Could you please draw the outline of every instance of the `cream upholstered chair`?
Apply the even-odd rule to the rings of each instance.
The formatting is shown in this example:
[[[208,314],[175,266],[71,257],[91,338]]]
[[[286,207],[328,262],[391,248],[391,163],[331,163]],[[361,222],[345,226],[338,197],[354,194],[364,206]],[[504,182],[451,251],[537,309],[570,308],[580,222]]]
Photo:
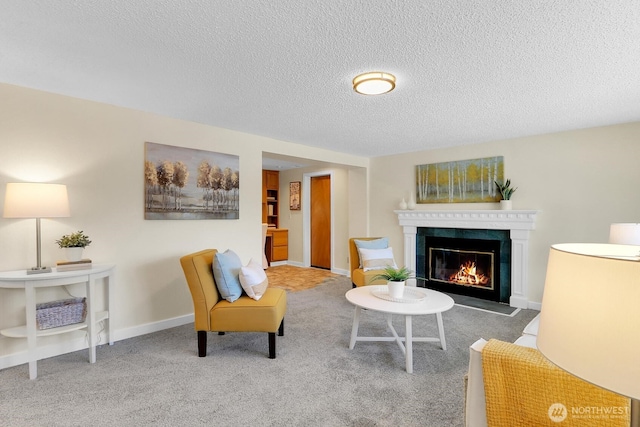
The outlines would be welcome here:
[[[269,358],[276,358],[276,331],[279,336],[283,336],[284,326],[284,316],[286,311],[287,299],[286,292],[282,289],[268,287],[260,299],[256,301],[244,294],[231,303],[221,298],[214,280],[212,265],[217,249],[209,249],[183,256],[180,260],[193,300],[195,317],[194,326],[197,332],[198,348],[198,354],[201,358],[206,356],[207,344],[207,331],[215,331],[221,335],[227,332],[268,332]]]
[[[384,272],[381,270],[372,270],[365,272],[360,266],[360,256],[356,245],[355,240],[373,240],[380,239],[380,237],[357,237],[349,239],[349,258],[351,279],[353,287],[356,287],[368,285],[379,285],[386,284],[386,281],[382,279],[372,280],[373,276]]]

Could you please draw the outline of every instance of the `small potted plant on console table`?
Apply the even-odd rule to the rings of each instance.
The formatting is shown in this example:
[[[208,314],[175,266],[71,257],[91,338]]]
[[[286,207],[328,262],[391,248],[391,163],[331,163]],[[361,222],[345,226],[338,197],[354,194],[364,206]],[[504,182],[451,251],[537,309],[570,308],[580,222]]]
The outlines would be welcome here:
[[[91,241],[82,231],[78,231],[69,235],[63,235],[59,240],[55,240],[59,247],[65,249],[67,261],[78,261],[82,259],[82,254],[84,248],[90,245]]]
[[[384,273],[378,274],[371,279],[374,280],[383,279],[387,281],[389,296],[393,298],[402,298],[406,280],[410,278],[412,274],[408,268],[404,267],[397,268],[397,267],[388,266],[384,269]]]

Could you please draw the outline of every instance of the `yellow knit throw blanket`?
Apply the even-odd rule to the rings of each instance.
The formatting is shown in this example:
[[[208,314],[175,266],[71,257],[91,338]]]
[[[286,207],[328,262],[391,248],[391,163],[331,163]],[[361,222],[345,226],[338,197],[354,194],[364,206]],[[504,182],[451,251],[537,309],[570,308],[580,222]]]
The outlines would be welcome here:
[[[538,350],[496,340],[490,340],[482,350],[482,360],[485,388],[487,421],[489,427],[544,426],[564,427],[573,426],[588,427],[592,426],[625,427],[629,425],[630,407],[629,399],[586,382],[557,367],[546,359]]]

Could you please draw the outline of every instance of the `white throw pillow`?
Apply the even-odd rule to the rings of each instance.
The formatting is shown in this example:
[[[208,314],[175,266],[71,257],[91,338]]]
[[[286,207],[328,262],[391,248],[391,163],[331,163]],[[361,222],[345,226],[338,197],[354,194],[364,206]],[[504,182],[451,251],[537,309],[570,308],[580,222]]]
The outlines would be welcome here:
[[[364,271],[377,270],[383,269],[389,266],[392,267],[397,268],[393,255],[392,246],[384,249],[372,249],[360,248],[359,251]]]
[[[259,300],[265,292],[268,286],[268,279],[261,264],[257,263],[251,258],[247,266],[241,267],[239,277],[241,285],[247,295],[254,300]]]
[[[354,239],[354,243],[359,253],[359,249],[363,248],[366,249],[383,249],[388,247],[388,238],[386,237],[370,240],[364,240]],[[359,268],[363,268],[361,257],[359,260]]]

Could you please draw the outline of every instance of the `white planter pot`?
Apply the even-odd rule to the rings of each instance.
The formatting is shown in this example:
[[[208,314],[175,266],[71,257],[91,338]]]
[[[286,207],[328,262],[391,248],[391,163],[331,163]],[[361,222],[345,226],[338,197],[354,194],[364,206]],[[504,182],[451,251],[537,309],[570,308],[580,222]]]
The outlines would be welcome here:
[[[388,281],[387,283],[389,296],[392,298],[402,298],[403,296],[405,286],[405,282],[404,281],[400,282],[394,281]]]
[[[501,200],[500,202],[500,206],[501,210],[511,210],[512,208],[512,201],[510,200]]]
[[[69,248],[64,248],[65,250],[65,256],[68,261],[80,261],[82,258],[84,248],[80,247],[71,247]]]

